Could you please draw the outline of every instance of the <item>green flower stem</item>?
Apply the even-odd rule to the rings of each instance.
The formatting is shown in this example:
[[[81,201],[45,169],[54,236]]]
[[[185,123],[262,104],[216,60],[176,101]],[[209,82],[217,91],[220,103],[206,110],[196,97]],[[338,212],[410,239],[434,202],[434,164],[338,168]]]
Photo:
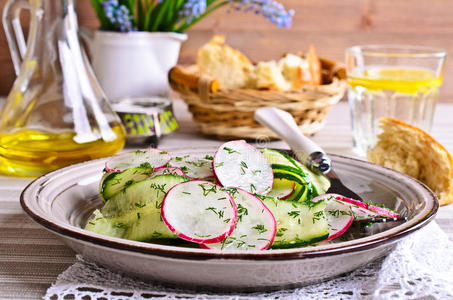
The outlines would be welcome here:
[[[229,3],[229,1],[225,0],[224,0],[212,7],[210,7],[210,5],[215,4],[217,1],[212,2],[207,8],[205,12],[197,18],[195,18],[192,22],[188,24],[184,24],[179,27],[176,31],[179,32],[183,32],[187,30],[191,27],[197,23],[202,19],[216,10],[221,7]]]

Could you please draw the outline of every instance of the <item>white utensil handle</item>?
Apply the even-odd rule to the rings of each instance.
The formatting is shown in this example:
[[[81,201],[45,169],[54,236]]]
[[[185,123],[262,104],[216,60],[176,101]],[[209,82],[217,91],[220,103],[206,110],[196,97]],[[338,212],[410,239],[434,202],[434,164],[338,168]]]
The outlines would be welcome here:
[[[330,167],[330,160],[325,156],[325,152],[319,146],[303,135],[300,131],[291,114],[285,111],[272,107],[263,107],[265,108],[260,108],[255,111],[255,120],[261,124],[267,127],[279,135],[279,137],[287,143],[300,161],[310,166],[310,167],[319,168],[322,173],[327,172]],[[328,166],[324,165],[322,166],[314,160],[322,160],[324,164],[328,162]]]

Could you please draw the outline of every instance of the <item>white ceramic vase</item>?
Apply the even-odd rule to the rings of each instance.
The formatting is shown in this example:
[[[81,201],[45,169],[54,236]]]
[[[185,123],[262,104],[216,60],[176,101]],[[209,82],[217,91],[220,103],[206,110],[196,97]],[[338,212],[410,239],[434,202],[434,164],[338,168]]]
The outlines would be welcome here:
[[[89,34],[85,29],[81,35],[86,41],[92,58],[92,65],[95,73],[104,91],[111,102],[117,102],[125,98],[161,96],[168,96],[170,89],[168,82],[168,72],[177,62],[181,45],[187,38],[186,34],[170,32],[132,32],[124,33],[98,30]]]

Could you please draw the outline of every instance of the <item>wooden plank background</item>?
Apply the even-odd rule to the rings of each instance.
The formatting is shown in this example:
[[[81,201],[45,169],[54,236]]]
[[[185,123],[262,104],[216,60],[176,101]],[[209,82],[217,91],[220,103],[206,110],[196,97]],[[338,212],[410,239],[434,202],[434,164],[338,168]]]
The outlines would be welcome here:
[[[189,39],[183,46],[179,62],[186,63],[194,62],[197,49],[214,34],[219,33],[226,35],[228,44],[241,50],[254,61],[273,59],[286,52],[304,51],[311,44],[315,44],[320,56],[342,61],[345,48],[358,44],[401,44],[422,45],[442,48],[453,54],[453,1],[448,0],[299,0],[280,0],[284,5],[296,11],[292,29],[280,29],[264,19],[251,13],[229,12],[227,8],[220,9],[188,31]],[[3,30],[0,30],[0,96],[8,93],[14,79],[14,73]],[[78,9],[80,25],[95,29],[98,24],[88,0],[78,0]],[[444,83],[440,97],[442,102],[453,102],[453,60],[447,60]],[[0,0],[1,9],[7,0]]]

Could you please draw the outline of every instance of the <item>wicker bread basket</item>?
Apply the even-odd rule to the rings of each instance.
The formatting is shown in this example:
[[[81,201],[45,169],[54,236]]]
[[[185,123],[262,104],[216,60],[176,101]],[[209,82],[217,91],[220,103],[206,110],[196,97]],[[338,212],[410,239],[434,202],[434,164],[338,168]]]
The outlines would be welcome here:
[[[287,111],[293,115],[301,131],[306,135],[312,135],[320,130],[324,125],[326,115],[332,105],[338,102],[343,97],[346,87],[344,68],[331,61],[320,58],[323,71],[323,84],[319,86],[307,86],[300,90],[286,92],[270,90],[241,89],[229,90],[218,90],[218,83],[215,79],[200,75],[196,66],[185,67],[177,66],[171,69],[169,73],[169,81],[172,88],[179,93],[188,106],[194,120],[198,123],[201,133],[223,139],[242,138],[251,140],[272,139],[278,138],[274,133],[258,124],[254,119],[254,113],[257,108],[265,106],[273,106]]]

